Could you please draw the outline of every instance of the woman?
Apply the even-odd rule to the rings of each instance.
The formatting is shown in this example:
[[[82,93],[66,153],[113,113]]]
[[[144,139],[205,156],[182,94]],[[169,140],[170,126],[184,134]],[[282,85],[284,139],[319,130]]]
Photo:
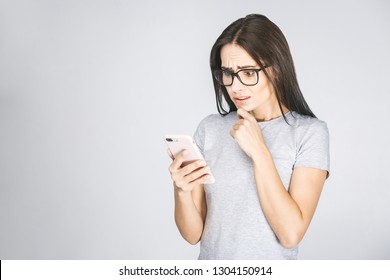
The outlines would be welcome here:
[[[179,230],[185,240],[192,244],[201,243],[199,259],[297,259],[298,245],[304,236],[317,206],[323,186],[329,172],[329,159],[328,130],[326,124],[316,118],[305,101],[298,85],[292,59],[287,42],[280,29],[265,16],[253,14],[237,20],[227,27],[216,41],[211,51],[210,64],[212,71],[219,115],[210,115],[201,122],[194,136],[194,140],[201,150],[208,165],[200,161],[181,167],[186,151],[181,152],[172,162],[169,168],[174,185],[175,201],[175,219]],[[203,184],[211,170],[215,178],[215,184]]]

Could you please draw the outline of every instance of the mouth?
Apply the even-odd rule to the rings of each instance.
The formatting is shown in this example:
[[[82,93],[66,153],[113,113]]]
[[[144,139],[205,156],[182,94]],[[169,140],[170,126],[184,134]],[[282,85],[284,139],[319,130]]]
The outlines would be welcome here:
[[[239,97],[234,97],[235,102],[240,104],[244,103],[252,97],[248,96],[241,96]]]

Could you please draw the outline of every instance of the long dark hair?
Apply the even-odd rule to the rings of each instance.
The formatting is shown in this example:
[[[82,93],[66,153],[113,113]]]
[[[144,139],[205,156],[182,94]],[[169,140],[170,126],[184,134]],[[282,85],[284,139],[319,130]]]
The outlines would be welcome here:
[[[294,111],[307,116],[315,117],[305,100],[299,87],[296,75],[293,61],[287,41],[280,29],[265,16],[257,14],[251,14],[243,18],[238,19],[227,27],[218,38],[212,48],[210,56],[210,63],[211,71],[217,69],[221,69],[221,59],[220,52],[222,47],[227,44],[232,43],[239,45],[253,58],[260,67],[274,88],[279,106],[285,120],[286,119],[282,109],[282,104],[291,111]],[[213,77],[218,112],[222,115],[226,115],[231,112],[238,110],[230,98],[225,87],[220,85]],[[265,65],[272,67],[272,75],[266,71]],[[228,108],[225,110],[224,101],[227,103]]]

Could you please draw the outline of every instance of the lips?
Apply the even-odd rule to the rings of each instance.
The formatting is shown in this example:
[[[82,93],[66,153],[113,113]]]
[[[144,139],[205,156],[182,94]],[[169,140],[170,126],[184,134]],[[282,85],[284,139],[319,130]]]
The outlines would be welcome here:
[[[250,96],[242,96],[238,97],[234,97],[235,102],[240,104],[245,103],[249,98],[250,100]]]
[[[249,96],[242,96],[240,97],[235,97],[234,99],[241,101],[246,100],[250,98]]]

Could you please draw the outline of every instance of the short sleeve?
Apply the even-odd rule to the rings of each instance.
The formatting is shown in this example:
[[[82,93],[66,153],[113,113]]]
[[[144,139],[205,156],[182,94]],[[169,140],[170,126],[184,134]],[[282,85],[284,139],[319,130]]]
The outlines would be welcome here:
[[[198,147],[203,155],[204,155],[205,151],[209,148],[210,143],[207,141],[214,137],[213,136],[209,136],[213,134],[216,122],[220,119],[220,116],[215,114],[211,114],[211,115],[206,116],[199,124],[194,134],[193,138],[195,143]]]
[[[205,133],[205,132],[206,120],[207,119],[203,119],[199,124],[194,134],[193,138],[195,143],[198,147],[202,154],[204,154]]]
[[[329,176],[330,166],[329,138],[329,133],[328,128],[326,123],[315,118],[315,121],[307,127],[304,131],[298,144],[296,159],[294,167],[305,167],[316,168],[329,171],[327,177]]]

